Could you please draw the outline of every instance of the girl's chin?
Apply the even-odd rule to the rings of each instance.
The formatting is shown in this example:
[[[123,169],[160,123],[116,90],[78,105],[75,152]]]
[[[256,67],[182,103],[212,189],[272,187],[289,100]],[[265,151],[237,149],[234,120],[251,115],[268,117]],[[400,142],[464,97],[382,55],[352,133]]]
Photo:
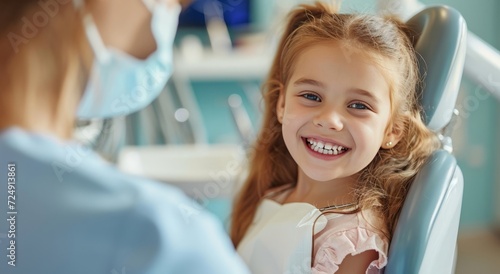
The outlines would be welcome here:
[[[350,182],[353,178],[356,182],[356,178],[359,176],[359,172],[353,174],[349,173],[349,174],[342,173],[342,174],[331,172],[327,172],[324,170],[319,170],[316,168],[309,168],[311,169],[301,167],[299,173],[299,177],[302,175],[305,179],[315,182],[331,182],[337,180],[343,180],[348,179]]]
[[[325,172],[318,172],[318,170],[312,170],[314,169],[309,170],[305,170],[303,169],[302,171],[306,178],[316,182],[328,182],[336,179],[339,178],[339,177],[334,174],[329,173]]]

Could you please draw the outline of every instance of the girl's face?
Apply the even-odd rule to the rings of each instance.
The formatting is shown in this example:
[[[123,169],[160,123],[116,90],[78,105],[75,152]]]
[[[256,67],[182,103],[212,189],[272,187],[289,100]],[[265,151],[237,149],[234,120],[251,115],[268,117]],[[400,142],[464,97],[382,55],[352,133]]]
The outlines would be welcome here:
[[[389,85],[377,66],[361,51],[345,48],[334,42],[325,42],[308,47],[299,54],[284,92],[281,92],[277,106],[278,119],[282,124],[283,137],[289,151],[299,167],[299,178],[308,178],[314,181],[336,181],[340,179],[350,179],[370,163],[381,147],[387,148],[386,143],[392,140],[392,146],[397,142],[396,137],[387,127],[390,119],[391,107]]]

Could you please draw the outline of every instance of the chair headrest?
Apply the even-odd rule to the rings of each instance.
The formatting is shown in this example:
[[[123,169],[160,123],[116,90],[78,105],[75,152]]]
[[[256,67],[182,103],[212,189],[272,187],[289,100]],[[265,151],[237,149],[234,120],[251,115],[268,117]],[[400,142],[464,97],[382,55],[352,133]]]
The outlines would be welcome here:
[[[418,13],[408,20],[407,24],[417,35],[414,44],[416,50],[419,56],[419,67],[423,80],[424,87],[419,97],[424,113],[423,112],[424,121],[429,128],[436,132],[441,130],[450,122],[458,95],[465,60],[467,27],[465,21],[459,12],[451,7],[443,6],[431,6]]]

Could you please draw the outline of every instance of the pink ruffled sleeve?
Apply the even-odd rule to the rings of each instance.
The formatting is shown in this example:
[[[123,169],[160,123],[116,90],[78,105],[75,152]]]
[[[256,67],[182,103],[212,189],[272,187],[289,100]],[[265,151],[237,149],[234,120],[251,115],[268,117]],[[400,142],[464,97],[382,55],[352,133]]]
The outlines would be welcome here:
[[[377,251],[379,255],[377,260],[373,260],[365,273],[371,274],[380,273],[380,271],[387,263],[387,259],[388,241],[382,236],[375,232],[362,227],[357,226],[349,229],[337,231],[328,230],[315,239],[315,247],[316,253],[313,266],[312,273],[319,274],[331,274],[337,271],[344,258],[349,254],[353,256],[369,250],[373,250]]]

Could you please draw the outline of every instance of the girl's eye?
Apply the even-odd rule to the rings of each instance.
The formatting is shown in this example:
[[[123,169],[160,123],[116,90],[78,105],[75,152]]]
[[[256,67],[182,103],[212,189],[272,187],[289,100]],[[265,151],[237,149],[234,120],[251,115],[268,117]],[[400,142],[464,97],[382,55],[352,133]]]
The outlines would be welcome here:
[[[314,101],[321,102],[321,101],[320,97],[314,94],[308,93],[304,94],[301,96],[308,100]]]
[[[364,110],[365,109],[369,109],[369,107],[362,103],[358,103],[360,102],[356,103],[353,103],[348,106],[348,107],[356,109]]]

